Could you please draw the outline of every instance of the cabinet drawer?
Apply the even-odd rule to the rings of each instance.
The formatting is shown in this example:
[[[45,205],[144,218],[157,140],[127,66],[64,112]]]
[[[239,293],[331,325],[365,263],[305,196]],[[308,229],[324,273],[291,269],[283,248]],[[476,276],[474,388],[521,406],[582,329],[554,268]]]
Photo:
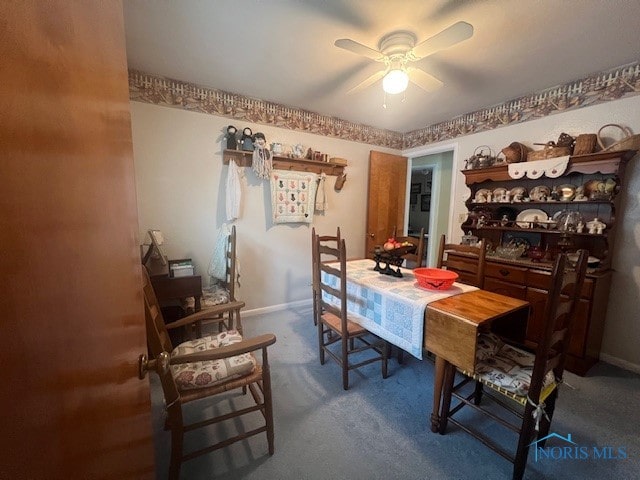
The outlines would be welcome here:
[[[519,285],[512,283],[491,278],[485,278],[484,289],[493,292],[515,298],[522,299],[526,299],[526,287],[523,285]]]
[[[451,269],[455,269],[457,271],[477,271],[477,267],[478,263],[477,259],[471,258],[461,255],[453,253],[447,253],[447,268]]]
[[[485,276],[499,279],[524,285],[526,282],[526,278],[527,268],[520,267],[509,265],[487,262],[485,272]]]
[[[532,270],[528,270],[526,277],[526,283],[528,286],[544,290],[549,290],[551,283],[551,271]]]
[[[527,286],[544,290],[549,290],[551,286],[551,272],[536,270],[529,270],[526,275],[526,284]],[[587,299],[591,299],[594,286],[594,280],[591,278],[585,278],[581,293],[581,297]]]

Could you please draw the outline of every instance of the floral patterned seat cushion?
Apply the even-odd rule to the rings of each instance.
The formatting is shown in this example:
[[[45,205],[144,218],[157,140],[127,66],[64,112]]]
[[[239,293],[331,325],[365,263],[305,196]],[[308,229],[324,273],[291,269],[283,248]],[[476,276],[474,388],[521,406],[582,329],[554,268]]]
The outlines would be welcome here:
[[[530,386],[535,358],[533,354],[507,344],[494,334],[480,334],[477,342],[476,363],[476,369],[473,378],[495,389],[524,404]],[[543,384],[543,398],[555,388],[555,380],[552,370],[545,377]]]
[[[228,290],[223,286],[219,284],[212,284],[211,286],[203,288],[201,304],[202,307],[213,306],[230,302],[230,295]],[[195,308],[195,301],[191,296],[183,300],[183,308]]]
[[[170,366],[177,385],[180,390],[189,390],[213,386],[231,379],[242,377],[252,372],[256,365],[255,358],[250,352],[233,357],[210,361],[195,362],[175,365]],[[240,342],[243,338],[235,329],[221,333],[182,343],[173,350],[171,356],[183,355],[210,350]]]

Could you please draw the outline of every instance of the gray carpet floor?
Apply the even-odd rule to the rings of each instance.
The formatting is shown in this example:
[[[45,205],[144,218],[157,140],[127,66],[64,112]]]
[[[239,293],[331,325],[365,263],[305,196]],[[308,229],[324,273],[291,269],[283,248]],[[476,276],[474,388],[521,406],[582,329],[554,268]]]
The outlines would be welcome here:
[[[510,479],[512,470],[510,463],[452,424],[443,436],[430,431],[428,420],[432,405],[434,364],[428,360],[418,360],[406,354],[403,366],[393,359],[389,364],[390,377],[383,381],[378,362],[350,374],[350,390],[342,390],[340,368],[330,359],[323,367],[319,363],[316,332],[310,306],[243,318],[245,334],[249,336],[267,332],[276,333],[277,343],[269,349],[274,399],[275,435],[275,455],[268,456],[266,436],[261,435],[183,463],[182,479],[350,479]],[[583,378],[567,372],[561,389],[551,430],[565,437],[570,434],[577,447],[585,447],[590,457],[585,459],[560,458],[535,460],[531,450],[525,474],[526,479],[640,479],[640,375],[600,362]],[[166,479],[170,446],[170,435],[162,429],[163,415],[162,392],[158,381],[152,379],[152,398],[156,447],[157,478]],[[186,451],[206,446],[211,439],[258,425],[259,413],[254,419],[248,417],[198,432],[188,433],[186,439]],[[205,399],[190,405],[188,421],[192,421],[250,404],[238,391],[213,402]],[[509,447],[516,444],[515,434],[463,409],[457,416],[479,420],[476,424]],[[546,444],[557,453],[568,444],[554,437]],[[607,458],[593,458],[593,447],[606,454]]]

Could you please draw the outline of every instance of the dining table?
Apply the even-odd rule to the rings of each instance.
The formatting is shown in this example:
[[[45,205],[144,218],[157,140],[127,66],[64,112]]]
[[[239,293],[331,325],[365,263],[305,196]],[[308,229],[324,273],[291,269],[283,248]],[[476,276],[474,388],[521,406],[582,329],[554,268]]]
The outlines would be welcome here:
[[[400,277],[380,273],[374,269],[376,262],[370,259],[355,259],[346,261],[347,297],[347,310],[349,317],[375,335],[404,350],[420,360],[423,356],[424,342],[425,310],[428,304],[448,297],[477,290],[477,287],[455,282],[449,290],[429,290],[418,286],[416,278],[411,269],[399,267]],[[335,288],[339,288],[339,278],[322,272],[323,281]],[[339,306],[339,300],[323,292],[324,299]]]
[[[399,266],[400,277],[382,274],[375,269],[376,261],[369,259],[353,259],[346,262],[347,311],[350,319],[358,323],[372,333],[421,360],[425,350],[435,354],[434,399],[430,428],[436,433],[441,428],[440,410],[445,374],[457,368],[472,372],[475,366],[476,342],[480,333],[498,326],[512,338],[518,340],[523,337],[529,312],[529,302],[480,289],[477,287],[456,282],[447,290],[431,290],[419,286],[412,270]],[[339,287],[339,278],[323,273],[324,280],[334,287]],[[337,305],[338,300],[323,292],[325,299]]]

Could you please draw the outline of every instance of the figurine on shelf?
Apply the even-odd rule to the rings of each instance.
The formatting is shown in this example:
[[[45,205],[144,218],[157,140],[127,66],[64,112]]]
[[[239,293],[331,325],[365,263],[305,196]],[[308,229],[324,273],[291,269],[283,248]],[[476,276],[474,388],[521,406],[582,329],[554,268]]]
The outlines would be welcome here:
[[[302,158],[304,155],[304,146],[301,144],[297,144],[293,146],[293,151],[292,153],[294,158]]]
[[[588,199],[584,194],[584,186],[578,186],[576,189],[576,194],[573,200],[574,201],[587,201]]]
[[[238,141],[236,136],[237,130],[235,126],[229,125],[226,130],[226,149],[236,150],[238,146]]]
[[[310,146],[307,150],[305,157],[307,159],[312,160],[314,156],[314,152],[312,148]]]
[[[252,160],[252,168],[258,177],[264,179],[269,179],[272,168],[271,152],[265,147],[267,146],[266,139],[263,133],[256,133],[253,138],[254,150]]]
[[[241,139],[242,150],[249,151],[253,151],[254,149],[253,138],[252,130],[248,127],[243,128],[243,133]]]
[[[606,224],[601,221],[597,217],[592,220],[593,221],[587,222],[586,226],[588,229],[588,233],[591,234],[603,234],[605,227],[606,229]]]
[[[282,143],[281,143],[276,142],[271,144],[271,151],[273,155],[282,155],[283,153],[283,147]]]

